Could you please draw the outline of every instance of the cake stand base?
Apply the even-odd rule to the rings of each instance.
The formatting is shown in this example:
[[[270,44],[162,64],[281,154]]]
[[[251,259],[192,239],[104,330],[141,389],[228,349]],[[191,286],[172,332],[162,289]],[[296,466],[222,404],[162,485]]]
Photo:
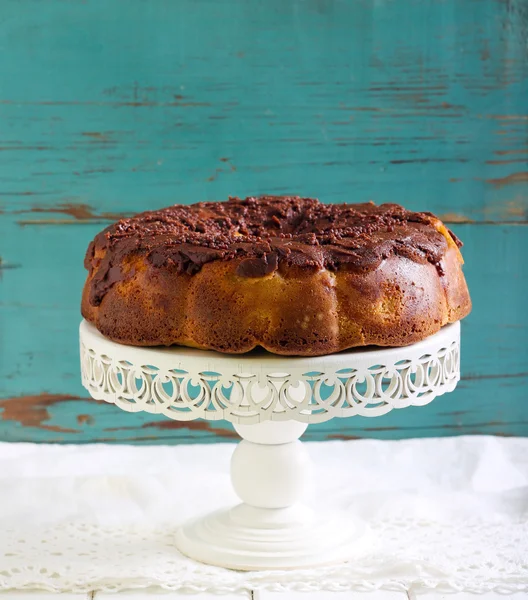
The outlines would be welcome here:
[[[323,507],[313,512],[300,503],[310,488],[310,459],[300,439],[308,424],[352,416],[377,417],[396,409],[426,405],[436,397],[453,390],[460,378],[460,324],[451,324],[425,340],[404,348],[368,348],[319,357],[283,357],[262,353],[234,356],[187,348],[143,348],[121,345],[106,339],[90,324],[83,322],[80,329],[83,384],[94,398],[112,403],[129,412],[145,411],[181,421],[203,418],[212,421],[223,419],[231,421],[242,440],[235,449],[231,462],[231,480],[235,492],[242,503],[233,508],[218,511],[183,524],[176,534],[176,547],[184,554],[201,562],[241,570],[289,569],[313,567],[352,559],[368,550],[370,537],[365,526],[350,516],[328,515]],[[212,493],[203,481],[204,493]]]
[[[217,511],[184,524],[177,532],[176,545],[183,554],[204,563],[240,570],[256,570],[304,568],[344,561],[351,558],[359,551],[364,551],[367,541],[366,526],[348,516],[333,515],[329,518],[322,512],[316,512],[299,502],[311,485],[311,462],[305,447],[298,439],[307,425],[295,421],[265,422],[249,426],[236,424],[235,429],[243,438],[234,451],[231,461],[231,479],[235,491],[243,502],[234,508]]]
[[[348,518],[322,519],[306,507],[290,507],[282,509],[263,509],[241,504],[231,509],[218,511],[187,523],[178,530],[176,540],[178,548],[187,556],[204,563],[237,570],[254,570],[306,568],[346,561],[365,551],[369,541],[365,524]]]

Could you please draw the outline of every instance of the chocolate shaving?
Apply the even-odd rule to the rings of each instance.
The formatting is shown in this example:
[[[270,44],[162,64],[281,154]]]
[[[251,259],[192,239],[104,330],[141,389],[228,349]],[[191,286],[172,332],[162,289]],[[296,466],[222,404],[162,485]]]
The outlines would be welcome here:
[[[131,276],[132,271],[123,269],[126,258],[142,254],[153,269],[166,268],[193,275],[209,262],[240,259],[236,273],[242,277],[263,277],[283,268],[321,269],[363,271],[372,270],[391,255],[404,256],[416,262],[430,262],[442,274],[441,260],[447,245],[445,238],[434,226],[435,218],[433,214],[411,212],[396,204],[324,204],[315,199],[285,196],[261,196],[244,199],[230,198],[228,202],[205,202],[187,206],[177,205],[155,211],[144,212],[132,218],[122,219],[101,232],[90,245],[86,254],[85,267],[96,270],[91,286],[90,303],[98,306],[112,285]],[[100,263],[95,257],[100,250],[106,250]],[[453,233],[449,232],[457,246],[462,244]]]

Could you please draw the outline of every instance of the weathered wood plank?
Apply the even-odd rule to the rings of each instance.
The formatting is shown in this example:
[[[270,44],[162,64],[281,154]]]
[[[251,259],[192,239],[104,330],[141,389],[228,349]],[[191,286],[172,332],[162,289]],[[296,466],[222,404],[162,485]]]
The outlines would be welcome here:
[[[87,442],[165,444],[188,443],[235,442],[239,439],[230,423],[222,421],[208,423],[200,420],[191,422],[175,422],[160,416],[138,413],[126,413],[113,406],[91,400],[86,394],[82,397],[72,397],[66,394],[45,394],[0,399],[0,440],[81,443]],[[523,436],[528,434],[528,420],[526,408],[526,391],[528,375],[509,384],[507,378],[490,382],[462,381],[457,392],[447,395],[424,407],[394,411],[375,420],[363,417],[348,419],[334,419],[326,423],[310,426],[302,438],[309,441],[366,438],[400,439],[410,437],[441,437],[453,435],[472,434]],[[499,396],[502,403],[496,404]]]
[[[343,592],[314,591],[302,592],[287,592],[288,600],[409,600],[408,595],[403,591],[372,590],[368,592],[347,591]],[[254,592],[251,600],[282,600],[284,597],[284,592],[277,592],[265,590],[259,590]],[[455,595],[452,600],[466,600]]]
[[[57,593],[52,593],[39,590],[37,591],[0,591],[0,600],[57,600]],[[60,594],[60,600],[93,600],[94,596],[90,593],[70,593],[66,592]]]
[[[0,439],[55,441],[109,441],[161,443],[226,440],[234,439],[231,427],[225,423],[172,423],[153,415],[126,414],[116,408],[89,400],[79,381],[77,328],[80,318],[78,309],[80,289],[84,276],[81,266],[85,243],[74,228],[58,226],[54,228],[21,229],[17,240],[21,269],[6,270],[2,276],[1,319],[3,329],[0,380]],[[364,418],[334,421],[308,429],[307,439],[333,439],[345,437],[381,437],[388,438],[465,433],[491,433],[507,435],[527,435],[528,415],[526,408],[526,391],[528,383],[528,348],[525,343],[528,325],[522,288],[528,280],[528,267],[520,250],[528,244],[527,227],[465,224],[453,227],[465,241],[466,273],[475,303],[473,312],[463,323],[463,380],[456,391],[426,407],[391,413],[374,421]],[[46,272],[46,281],[35,291],[34,276]],[[62,266],[56,270],[48,268],[56,263]],[[19,227],[11,220],[10,228]],[[91,236],[90,226],[84,230]]]
[[[5,211],[20,211],[20,223],[100,222],[119,214],[170,204],[262,192],[310,194],[328,201],[372,200],[401,202],[413,208],[427,207],[460,220],[526,221],[528,209],[528,68],[526,34],[528,18],[525,0],[482,0],[391,3],[310,1],[250,3],[241,8],[237,2],[133,1],[127,12],[104,0],[91,0],[86,3],[47,2],[30,11],[31,1],[5,2],[0,7],[0,39],[10,47],[0,60],[2,80],[10,83],[0,88],[0,117],[6,125],[0,136],[3,175],[0,187],[0,199]],[[78,23],[83,22],[83,35],[78,35]]]
[[[176,600],[189,599],[190,593],[185,591],[159,591],[155,589],[151,589],[143,590],[139,589],[137,590],[121,591],[108,593],[96,591],[88,600]],[[241,591],[234,593],[223,593],[219,594],[212,592],[200,592],[192,595],[198,600],[216,600],[220,597],[224,600],[258,600],[258,598],[252,595],[250,591]],[[376,597],[370,600],[378,600]],[[494,599],[484,599],[487,600],[496,600]]]
[[[189,422],[174,422],[154,415],[142,414],[135,414],[131,420],[123,419],[122,411],[111,405],[93,400],[85,393],[83,398],[62,394],[51,394],[43,393],[38,395],[7,398],[0,401],[0,439],[8,441],[83,442],[129,442],[146,443],[197,442],[201,443],[236,440],[237,436],[230,424],[222,421],[211,423],[200,420]]]

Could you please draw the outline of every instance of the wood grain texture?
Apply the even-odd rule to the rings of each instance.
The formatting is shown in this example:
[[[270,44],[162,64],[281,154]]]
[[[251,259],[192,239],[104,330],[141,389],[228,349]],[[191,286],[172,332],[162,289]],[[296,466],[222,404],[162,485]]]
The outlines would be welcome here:
[[[526,317],[528,224],[528,4],[523,0],[444,0],[393,2],[321,0],[223,2],[180,0],[129,0],[126,12],[116,0],[51,0],[47,2],[6,0],[0,4],[0,348],[0,440],[188,442],[232,439],[229,424],[174,424],[148,415],[128,414],[88,399],[79,382],[77,329],[85,247],[98,230],[120,216],[165,205],[265,192],[307,194],[328,201],[396,201],[412,209],[431,210],[444,218],[464,241],[465,269],[475,305],[472,315],[463,323],[463,381],[457,391],[424,408],[396,412],[371,422],[367,419],[336,420],[307,430],[309,439],[363,436],[391,438],[459,433],[528,434]]]
[[[406,592],[401,591],[374,590],[367,592],[359,592],[354,591],[342,592],[313,591],[309,592],[287,592],[288,600],[410,600]],[[257,590],[253,592],[252,600],[282,600],[285,596],[284,592],[279,592],[264,590]],[[468,600],[460,594],[453,596],[453,600]],[[497,597],[492,600],[500,600]]]

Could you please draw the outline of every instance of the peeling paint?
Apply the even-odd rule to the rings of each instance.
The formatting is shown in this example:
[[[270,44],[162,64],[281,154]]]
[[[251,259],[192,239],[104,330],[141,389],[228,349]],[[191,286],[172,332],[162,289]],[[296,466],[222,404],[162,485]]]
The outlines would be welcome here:
[[[2,271],[10,269],[16,269],[21,267],[21,264],[17,263],[10,263],[4,262],[3,258],[0,255],[0,277],[2,273]]]
[[[211,182],[217,179],[217,178],[220,173],[224,173],[229,172],[224,168],[218,166],[213,174],[206,179],[207,182]],[[230,158],[226,157],[221,157],[219,160],[227,166],[229,166],[229,171],[233,172],[237,170],[235,166],[230,162]]]
[[[464,215],[456,213],[447,213],[438,216],[443,223],[453,224],[471,223],[475,222]]]
[[[82,137],[83,136],[92,138],[96,140],[104,142],[109,141],[109,136],[111,132],[91,132],[87,131],[89,132],[81,132]]]
[[[104,218],[99,218],[95,219],[78,220],[64,219],[33,219],[21,220],[17,221],[17,224],[23,227],[26,226],[30,226],[63,225],[76,225],[99,224],[107,224],[112,221]]]
[[[491,114],[489,115],[485,115],[486,118],[496,120],[528,120],[528,115],[503,115]]]
[[[185,429],[193,431],[207,432],[221,437],[238,439],[239,437],[237,433],[227,425],[227,428],[214,427],[209,421],[201,420],[183,421],[168,420],[148,422],[141,425],[141,429],[156,429],[160,431],[167,431]],[[137,428],[124,426],[125,427],[118,427],[106,428],[105,431],[110,432],[133,430],[137,430]]]
[[[501,160],[489,160],[485,161],[485,164],[492,165],[496,165],[511,164],[520,163],[527,164],[527,161],[528,162],[526,158],[517,158],[519,159]]]
[[[512,217],[517,217],[521,219],[527,218],[528,212],[528,198],[523,194],[517,194],[512,200],[506,201],[502,201],[490,205],[483,208],[483,213],[493,219],[493,221],[497,223]],[[519,221],[513,221],[514,223]]]
[[[105,212],[99,213],[95,212],[93,208],[87,204],[66,202],[50,207],[33,207],[27,210],[15,211],[15,214],[38,213],[49,214],[47,213],[63,214],[71,216],[75,220],[65,219],[45,219],[27,220],[27,219],[16,221],[20,225],[33,225],[85,223],[113,222],[131,215],[128,213],[117,213]]]
[[[89,425],[93,425],[95,422],[94,418],[90,415],[86,414],[79,414],[76,419],[80,426],[81,425],[85,424]]]
[[[500,156],[508,155],[523,154],[528,154],[528,148],[518,148],[520,149],[502,150],[498,150],[493,153]]]
[[[512,216],[521,217],[525,217],[528,211],[528,206],[522,206],[517,204],[513,201],[506,203],[505,210],[506,214]]]
[[[228,425],[226,429],[215,427],[208,421],[199,419],[201,420],[187,421],[186,422],[169,420],[165,421],[158,421],[150,423],[146,423],[142,425],[142,429],[154,428],[162,431],[180,429],[184,428],[195,431],[205,431],[217,435],[221,437],[238,439],[239,437],[235,430],[231,429],[232,425]]]
[[[487,179],[486,178],[486,182],[492,185],[497,188],[501,188],[508,185],[512,184],[521,183],[528,183],[528,171],[524,172],[517,172],[501,178]]]
[[[66,395],[42,393],[38,395],[15,397],[8,398],[0,401],[0,409],[4,409],[0,414],[0,419],[4,421],[12,421],[23,427],[36,427],[48,431],[63,433],[80,433],[75,429],[67,428],[56,425],[49,425],[45,423],[51,418],[49,411],[49,407],[56,404],[67,402],[71,402],[84,401],[85,399],[79,397]]]

